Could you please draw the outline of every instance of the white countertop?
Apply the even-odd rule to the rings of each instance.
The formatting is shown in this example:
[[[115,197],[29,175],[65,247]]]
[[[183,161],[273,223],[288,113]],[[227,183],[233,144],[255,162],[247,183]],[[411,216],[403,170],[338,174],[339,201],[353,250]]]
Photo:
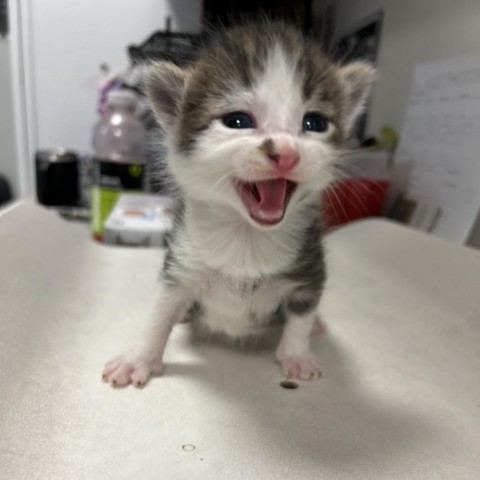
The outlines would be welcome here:
[[[84,236],[85,227],[70,223],[32,203],[24,202],[0,215],[0,477],[4,479],[265,479],[433,479],[480,479],[480,254],[381,220],[363,221],[339,230],[327,238],[329,281],[321,310],[329,333],[313,340],[325,376],[316,383],[302,382],[297,390],[281,389],[281,370],[274,360],[274,343],[247,349],[204,343],[191,338],[189,325],[176,326],[167,349],[165,377],[153,379],[145,389],[111,389],[100,381],[103,362],[128,347],[148,319],[155,298],[156,280],[161,263],[160,250],[114,248],[98,245]]]

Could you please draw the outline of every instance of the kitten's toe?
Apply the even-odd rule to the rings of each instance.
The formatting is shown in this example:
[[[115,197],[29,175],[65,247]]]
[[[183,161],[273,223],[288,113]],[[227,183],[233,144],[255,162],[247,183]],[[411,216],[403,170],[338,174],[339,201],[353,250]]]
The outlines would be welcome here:
[[[131,382],[134,387],[138,388],[142,388],[148,381],[152,373],[146,366],[140,366],[132,372],[131,377]]]
[[[102,380],[115,388],[124,387],[130,384],[134,385],[136,387],[143,387],[148,381],[153,374],[157,375],[161,373],[161,367],[158,365],[151,365],[143,359],[129,359],[125,356],[121,356],[107,363],[103,371]]]
[[[313,356],[309,356],[307,357],[287,357],[281,360],[282,370],[285,376],[289,378],[297,378],[303,380],[316,380],[321,377],[322,373],[319,365]]]
[[[103,371],[102,378],[103,382],[108,382],[108,379],[113,372],[121,365],[122,361],[122,357],[120,356],[113,359],[106,363]]]
[[[131,376],[134,371],[134,366],[128,363],[124,363],[119,365],[115,370],[109,374],[107,378],[107,382],[113,387],[117,388],[118,387],[123,387],[127,385],[131,382]]]

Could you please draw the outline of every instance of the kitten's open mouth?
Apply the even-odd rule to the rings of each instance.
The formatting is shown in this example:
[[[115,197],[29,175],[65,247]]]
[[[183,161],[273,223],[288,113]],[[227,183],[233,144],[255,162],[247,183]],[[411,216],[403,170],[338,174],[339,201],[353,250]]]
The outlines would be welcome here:
[[[285,179],[275,179],[253,182],[245,182],[237,180],[235,183],[236,190],[252,218],[261,225],[274,225],[280,222],[284,216],[290,199],[296,187],[295,183]]]

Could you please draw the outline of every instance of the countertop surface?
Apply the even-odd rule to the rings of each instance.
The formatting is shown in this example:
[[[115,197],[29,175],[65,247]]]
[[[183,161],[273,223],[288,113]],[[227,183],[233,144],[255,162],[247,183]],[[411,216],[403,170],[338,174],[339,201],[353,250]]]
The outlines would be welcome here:
[[[144,389],[112,389],[100,381],[104,361],[128,348],[143,330],[153,307],[162,257],[161,250],[114,248],[96,244],[85,235],[85,227],[70,223],[27,200],[0,214],[0,478],[7,479],[299,479],[449,479],[480,479],[480,254],[382,220],[361,221],[338,230],[326,238],[329,278],[320,311],[329,331],[311,340],[325,376],[317,382],[300,382],[298,390],[281,389],[282,372],[274,360],[275,329],[263,344],[244,348],[195,340],[188,324],[176,326],[167,347],[165,375],[152,380]]]

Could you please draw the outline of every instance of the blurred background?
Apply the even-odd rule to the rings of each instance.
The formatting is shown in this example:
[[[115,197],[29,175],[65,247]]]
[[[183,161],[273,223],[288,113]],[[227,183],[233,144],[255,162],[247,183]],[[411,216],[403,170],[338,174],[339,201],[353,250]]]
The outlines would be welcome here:
[[[350,153],[336,183],[322,198],[329,228],[366,216],[384,215],[457,243],[480,247],[480,225],[477,219],[480,202],[480,171],[476,157],[480,116],[480,67],[478,55],[480,50],[480,3],[476,0],[403,0],[310,0],[306,1],[168,0],[113,0],[70,2],[55,0],[0,0],[0,204],[31,196],[47,207],[60,209],[63,214],[89,219],[96,215],[98,239],[105,241],[104,225],[123,191],[163,195],[161,173],[152,178],[153,153],[149,148],[154,122],[142,95],[141,80],[146,62],[153,58],[166,58],[181,64],[190,60],[205,28],[234,23],[240,14],[262,13],[287,20],[322,41],[326,51],[341,63],[362,58],[376,65],[380,74],[365,115],[360,119],[348,144]],[[128,144],[129,158],[120,157],[113,142],[119,117],[123,119],[121,135]],[[446,79],[438,96],[431,96],[431,75]],[[471,71],[470,84],[456,80]],[[450,114],[448,126],[440,122],[444,111]],[[428,129],[420,139],[418,125],[428,124]],[[132,146],[144,138],[145,151]],[[422,94],[428,107],[417,108]],[[127,95],[114,96],[111,92],[128,91]],[[440,146],[446,136],[455,140]],[[442,103],[448,97],[452,102],[449,107]],[[122,164],[113,171],[111,163]],[[455,100],[462,97],[467,107]],[[98,189],[92,198],[90,189]]]

